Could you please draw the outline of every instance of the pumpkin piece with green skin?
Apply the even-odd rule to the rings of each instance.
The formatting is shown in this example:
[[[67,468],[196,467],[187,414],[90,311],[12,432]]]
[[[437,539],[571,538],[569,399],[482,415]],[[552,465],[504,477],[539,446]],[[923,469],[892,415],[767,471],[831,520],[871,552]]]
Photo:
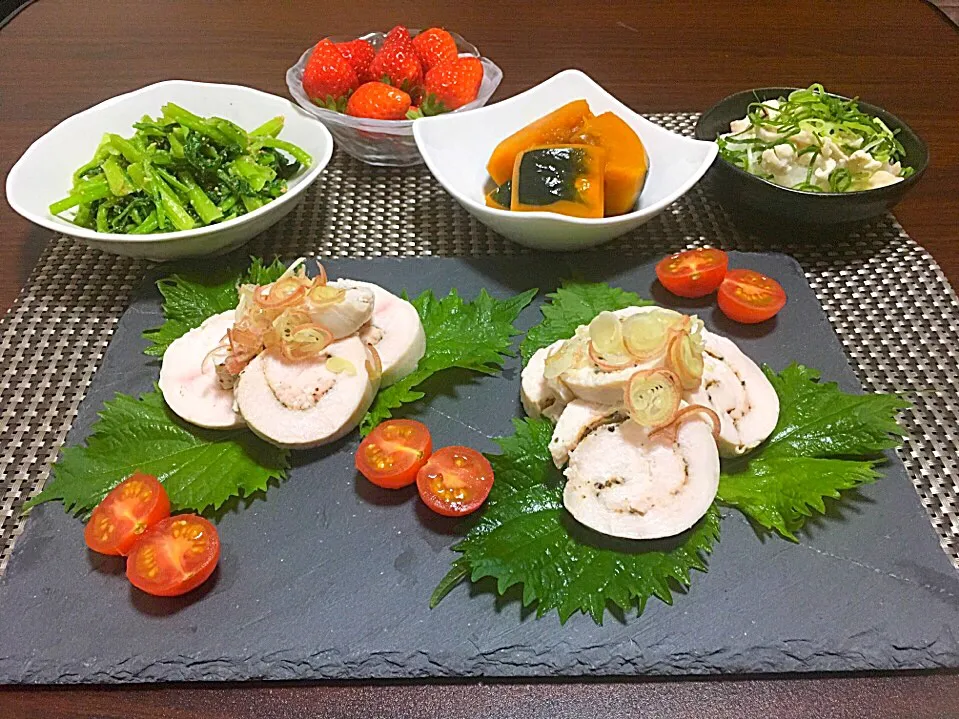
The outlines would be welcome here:
[[[587,118],[592,116],[588,103],[584,98],[566,104],[529,124],[503,140],[494,149],[487,166],[488,173],[498,187],[512,177],[516,157],[522,152],[534,147],[568,142],[571,135],[575,129],[582,126]]]
[[[515,160],[512,182],[511,210],[524,212],[543,211],[577,217],[602,218],[604,211],[604,179],[607,153],[602,147],[589,145],[549,145],[529,149],[519,154]]]
[[[633,211],[647,179],[649,167],[648,155],[639,136],[624,120],[611,111],[588,117],[571,135],[570,142],[595,145],[605,148],[607,155],[605,178],[605,216],[614,216]]]
[[[486,195],[486,205],[497,209],[510,210],[512,191],[512,180],[506,180],[508,181],[496,187]]]

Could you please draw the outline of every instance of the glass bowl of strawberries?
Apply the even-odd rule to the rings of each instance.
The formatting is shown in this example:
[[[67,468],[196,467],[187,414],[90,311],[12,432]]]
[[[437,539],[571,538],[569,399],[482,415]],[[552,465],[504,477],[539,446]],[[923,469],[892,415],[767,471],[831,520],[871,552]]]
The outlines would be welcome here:
[[[438,27],[417,31],[398,26],[386,33],[372,32],[357,38],[328,37],[303,53],[299,60],[286,74],[289,91],[302,108],[325,124],[341,149],[367,164],[389,166],[408,166],[421,163],[422,159],[413,138],[412,125],[419,118],[450,112],[460,112],[486,105],[502,79],[501,69],[461,36]]]

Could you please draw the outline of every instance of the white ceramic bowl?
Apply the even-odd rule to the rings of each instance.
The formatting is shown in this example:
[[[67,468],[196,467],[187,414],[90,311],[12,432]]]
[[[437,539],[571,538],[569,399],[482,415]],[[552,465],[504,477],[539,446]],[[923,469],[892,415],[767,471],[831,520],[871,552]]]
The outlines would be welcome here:
[[[414,138],[428,168],[445,189],[472,215],[498,233],[520,244],[537,249],[568,251],[594,246],[622,235],[650,220],[683,195],[704,175],[717,155],[717,144],[684,137],[671,132],[637,114],[580,71],[566,70],[523,93],[493,105],[460,115],[453,114],[418,120],[413,125]],[[485,206],[485,195],[493,186],[485,167],[497,143],[524,126],[563,105],[577,99],[586,99],[595,114],[613,110],[636,131],[646,148],[650,162],[649,175],[635,210],[623,215],[605,218],[577,218],[546,212],[512,212]]]
[[[8,176],[6,186],[7,199],[13,209],[32,222],[57,232],[77,238],[98,249],[115,254],[161,260],[219,254],[235,249],[276,223],[293,209],[306,189],[327,165],[332,155],[333,141],[327,129],[286,99],[242,86],[171,80],[151,85],[107,100],[65,120],[34,142],[14,166]],[[132,124],[146,115],[159,116],[163,105],[171,101],[199,115],[225,117],[249,131],[276,115],[285,116],[285,127],[278,137],[298,145],[312,156],[314,164],[289,180],[287,193],[254,211],[222,223],[184,231],[131,235],[98,232],[77,226],[48,212],[49,205],[70,193],[73,172],[92,158],[103,134],[110,131],[129,138],[134,131]]]
[[[304,52],[294,66],[287,71],[286,80],[289,91],[303,109],[324,123],[335,137],[338,147],[356,159],[371,165],[394,166],[408,166],[420,164],[422,160],[412,136],[413,120],[381,120],[354,117],[318,106],[310,100],[303,88],[303,73],[314,47]],[[483,67],[483,79],[476,99],[452,112],[459,113],[485,105],[502,80],[502,70],[489,59],[481,56],[478,49],[459,35],[451,32],[460,54],[479,58]],[[368,41],[377,49],[381,48],[386,32],[372,32],[359,37]],[[346,36],[329,38],[334,42],[347,42],[355,38]],[[410,28],[411,35],[416,36],[420,31]]]

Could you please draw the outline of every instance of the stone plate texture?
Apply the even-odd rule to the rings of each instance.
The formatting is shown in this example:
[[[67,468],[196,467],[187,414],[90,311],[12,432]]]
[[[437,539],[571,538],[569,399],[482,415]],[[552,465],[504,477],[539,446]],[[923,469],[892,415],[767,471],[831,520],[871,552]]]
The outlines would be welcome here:
[[[689,594],[676,593],[674,607],[652,599],[643,616],[609,614],[601,627],[579,614],[562,626],[554,613],[539,620],[511,594],[499,600],[486,585],[459,585],[435,610],[428,607],[429,595],[452,561],[453,525],[425,509],[412,491],[394,493],[372,487],[352,470],[356,435],[326,448],[296,453],[289,479],[246,507],[227,512],[219,524],[224,551],[216,576],[201,591],[175,600],[151,598],[128,587],[119,562],[89,554],[82,543],[82,524],[51,503],[31,514],[0,588],[0,681],[20,683],[402,678],[657,675],[927,668],[959,666],[959,577],[941,549],[902,462],[892,452],[882,478],[810,525],[796,545],[773,537],[761,541],[738,512],[728,511],[708,574],[695,573]],[[414,294],[430,287],[441,294],[454,287],[469,298],[484,288],[501,297],[535,285],[547,291],[568,277],[609,282],[670,303],[655,293],[651,261],[592,252],[587,255],[500,259],[336,260],[327,263],[332,276],[358,277]],[[732,254],[733,265],[752,267],[781,280],[791,300],[771,328],[737,327],[708,306],[698,308],[710,328],[733,337],[752,358],[780,369],[794,360],[813,366],[851,392],[861,386],[798,263],[783,254]],[[430,383],[431,397],[415,413],[432,427],[435,445],[464,444],[490,451],[493,437],[509,433],[511,419],[521,413],[518,398],[519,360],[513,357],[500,376],[475,378],[455,374]],[[141,331],[160,322],[159,296],[148,282],[133,294],[66,442],[82,441],[103,402],[117,392],[138,393],[151,389],[157,365],[142,354]],[[538,319],[535,306],[521,316],[524,329]]]

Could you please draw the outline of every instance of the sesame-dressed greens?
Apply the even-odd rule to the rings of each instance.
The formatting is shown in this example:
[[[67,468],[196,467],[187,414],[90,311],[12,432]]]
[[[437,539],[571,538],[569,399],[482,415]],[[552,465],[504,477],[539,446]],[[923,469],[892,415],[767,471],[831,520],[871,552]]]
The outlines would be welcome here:
[[[821,84],[813,84],[809,88],[793,91],[788,96],[750,103],[745,118],[731,122],[730,133],[717,137],[721,158],[742,169],[777,184],[808,192],[842,192],[872,189],[900,181],[913,173],[913,168],[900,166],[906,152],[893,131],[881,119],[860,111],[857,99],[845,99],[828,94]]]
[[[105,233],[139,234],[186,230],[225,221],[255,210],[287,192],[287,181],[302,168],[313,164],[310,155],[296,145],[277,138],[285,123],[280,115],[249,132],[223,117],[200,117],[173,103],[165,104],[158,119],[145,116],[133,126],[137,132],[129,139],[112,133],[105,134],[92,160],[75,171],[71,193],[48,208],[55,216],[77,207],[75,217],[69,218],[74,224]]]

